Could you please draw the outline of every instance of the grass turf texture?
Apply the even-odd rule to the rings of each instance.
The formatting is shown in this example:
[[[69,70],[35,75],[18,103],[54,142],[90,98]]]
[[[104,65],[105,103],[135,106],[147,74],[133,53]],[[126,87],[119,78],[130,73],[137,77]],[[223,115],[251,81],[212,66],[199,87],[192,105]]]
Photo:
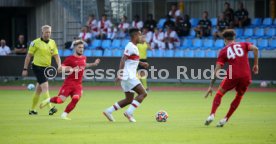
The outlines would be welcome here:
[[[204,100],[203,96],[204,92],[183,91],[181,92],[173,91],[163,92],[151,91],[149,95],[140,108],[136,110],[135,115],[137,123],[129,123],[123,115],[125,109],[115,112],[114,117],[118,120],[114,123],[107,122],[106,118],[101,114],[104,109],[123,97],[121,91],[85,91],[83,96],[75,109],[69,116],[73,121],[60,120],[60,115],[71,98],[61,105],[56,105],[59,111],[55,116],[48,116],[48,109],[38,110],[39,116],[31,116],[27,115],[31,102],[32,91],[15,91],[1,90],[0,113],[1,117],[0,122],[0,143],[11,144],[50,144],[83,144],[87,143],[112,144],[122,144],[126,143],[141,144],[169,144],[182,143],[201,144],[213,144],[217,143],[222,144],[237,144],[241,143],[246,144],[276,144],[276,97],[275,93],[257,93],[247,92],[240,106],[227,125],[222,128],[216,128],[215,125],[226,113],[235,94],[233,91],[225,95],[216,116],[216,120],[208,127],[203,125],[205,120],[209,114],[213,97]],[[154,114],[161,109],[167,111],[169,115],[168,122],[164,123],[155,122]],[[51,96],[57,95],[57,91],[51,91]]]

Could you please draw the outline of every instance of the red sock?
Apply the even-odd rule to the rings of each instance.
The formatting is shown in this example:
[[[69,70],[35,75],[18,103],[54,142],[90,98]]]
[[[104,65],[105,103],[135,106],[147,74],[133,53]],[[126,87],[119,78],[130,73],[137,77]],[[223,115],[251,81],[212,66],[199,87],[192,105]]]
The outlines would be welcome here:
[[[230,106],[230,108],[226,116],[225,117],[227,120],[228,121],[231,116],[235,111],[238,107],[242,99],[243,95],[241,95],[237,93],[235,98],[232,102]]]
[[[222,93],[218,90],[214,98],[212,107],[211,114],[215,114],[217,109],[219,106],[221,102],[221,100],[224,94]]]
[[[67,106],[65,110],[66,113],[69,113],[74,109],[80,98],[78,95],[74,95],[76,96],[73,96],[71,101]]]
[[[60,97],[56,96],[57,97],[52,97],[50,100],[51,103],[55,103],[58,104],[63,103],[63,101]]]

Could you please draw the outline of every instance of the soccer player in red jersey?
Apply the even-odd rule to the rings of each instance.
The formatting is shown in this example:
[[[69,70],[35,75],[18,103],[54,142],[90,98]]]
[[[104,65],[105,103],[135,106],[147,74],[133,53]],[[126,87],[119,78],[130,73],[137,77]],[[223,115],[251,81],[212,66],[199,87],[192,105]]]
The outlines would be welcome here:
[[[236,96],[232,102],[229,110],[226,116],[222,119],[221,119],[217,125],[217,127],[223,127],[227,122],[231,116],[238,107],[247,89],[251,82],[251,74],[249,62],[248,57],[248,52],[253,50],[254,54],[254,63],[253,70],[254,74],[258,74],[258,48],[250,43],[244,42],[235,42],[235,33],[233,29],[228,29],[223,32],[223,37],[226,45],[220,52],[218,57],[214,74],[214,79],[212,79],[209,87],[205,96],[205,98],[212,94],[214,84],[219,71],[225,63],[229,63],[229,68],[227,71],[227,75],[224,79],[220,85],[216,94],[214,98],[210,116],[206,119],[205,125],[208,125],[214,120],[216,111],[220,104],[222,98],[225,94],[227,92],[234,88],[235,88],[236,92]],[[231,65],[233,70],[229,70]]]
[[[84,48],[84,42],[80,40],[76,40],[73,45],[76,52],[72,55],[67,57],[62,64],[62,67],[58,71],[68,72],[69,74],[64,81],[63,85],[60,89],[58,96],[53,97],[45,100],[40,104],[40,108],[46,107],[45,106],[49,103],[53,103],[60,104],[64,102],[68,96],[71,96],[71,101],[67,106],[64,112],[62,113],[61,118],[67,120],[71,120],[67,116],[75,107],[79,100],[80,100],[82,93],[82,78],[84,73],[84,69],[89,67],[96,66],[100,63],[100,59],[96,59],[94,63],[86,63],[86,58],[83,54]]]

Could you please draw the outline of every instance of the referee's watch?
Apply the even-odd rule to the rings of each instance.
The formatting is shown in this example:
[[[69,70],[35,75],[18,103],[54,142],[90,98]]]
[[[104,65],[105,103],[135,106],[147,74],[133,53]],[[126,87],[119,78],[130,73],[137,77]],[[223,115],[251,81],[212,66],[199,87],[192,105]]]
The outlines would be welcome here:
[[[27,71],[27,68],[23,68],[23,71]]]

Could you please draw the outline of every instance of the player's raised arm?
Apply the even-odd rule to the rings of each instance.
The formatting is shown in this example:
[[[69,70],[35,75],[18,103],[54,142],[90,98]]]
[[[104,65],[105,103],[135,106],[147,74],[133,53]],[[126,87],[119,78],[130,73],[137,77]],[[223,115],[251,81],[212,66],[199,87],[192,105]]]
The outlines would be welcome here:
[[[252,51],[253,51],[254,55],[254,63],[253,70],[254,74],[258,74],[259,70],[258,63],[258,56],[259,52],[258,48],[254,45],[250,45],[249,49]]]
[[[88,63],[86,64],[86,68],[98,66],[98,64],[99,64],[101,60],[100,59],[96,59],[94,63]]]

